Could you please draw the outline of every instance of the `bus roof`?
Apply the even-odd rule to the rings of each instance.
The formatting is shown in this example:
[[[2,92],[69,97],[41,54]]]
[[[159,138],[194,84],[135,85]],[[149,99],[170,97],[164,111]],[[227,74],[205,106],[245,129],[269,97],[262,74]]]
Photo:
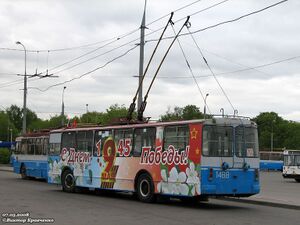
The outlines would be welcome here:
[[[50,130],[42,130],[44,131],[40,131],[31,133],[27,133],[23,135],[16,138],[16,141],[19,141],[23,139],[32,138],[44,137],[48,137],[50,132]]]
[[[294,154],[300,154],[300,150],[291,150],[287,149],[283,151],[284,156],[285,155]]]
[[[198,123],[206,124],[210,125],[217,124],[217,125],[230,126],[247,125],[251,125],[256,127],[256,124],[248,119],[240,118],[237,117],[233,118],[223,117],[221,118],[206,119],[184,120],[180,121],[162,122],[153,122],[143,123],[131,124],[121,125],[93,126],[89,127],[73,128],[64,128],[52,130],[51,133],[54,133],[67,131],[82,130],[80,131],[89,130],[104,130],[109,129],[132,128],[153,127],[161,126],[174,125],[180,125]]]

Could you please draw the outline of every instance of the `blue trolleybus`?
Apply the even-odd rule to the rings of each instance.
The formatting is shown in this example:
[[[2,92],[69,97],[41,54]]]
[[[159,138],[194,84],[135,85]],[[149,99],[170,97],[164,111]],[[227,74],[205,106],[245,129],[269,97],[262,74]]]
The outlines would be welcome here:
[[[92,189],[107,189],[121,191],[135,192],[141,201],[150,202],[154,200],[157,195],[164,195],[182,198],[189,198],[199,199],[211,196],[227,196],[246,197],[259,193],[260,189],[259,180],[259,163],[257,129],[256,124],[247,119],[237,118],[223,118],[202,120],[133,124],[85,128],[67,128],[50,131],[50,142],[48,183],[62,184],[63,191],[74,192],[76,187],[86,187]]]
[[[15,150],[12,155],[11,159],[14,171],[16,173],[20,174],[23,179],[30,177],[46,179],[48,174],[47,169],[47,154],[49,142],[49,131],[30,133],[16,138],[16,146]]]

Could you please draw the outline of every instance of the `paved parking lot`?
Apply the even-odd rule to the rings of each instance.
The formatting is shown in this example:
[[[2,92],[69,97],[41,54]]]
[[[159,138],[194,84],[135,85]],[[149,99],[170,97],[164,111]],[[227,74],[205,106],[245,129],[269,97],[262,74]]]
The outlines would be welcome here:
[[[147,204],[139,202],[127,194],[116,194],[106,193],[102,194],[88,193],[82,193],[70,194],[62,192],[60,186],[50,185],[42,181],[32,180],[21,180],[18,175],[10,172],[0,171],[0,210],[3,220],[3,214],[22,213],[29,213],[29,217],[35,219],[53,219],[55,224],[97,224],[118,225],[123,224],[134,225],[177,224],[223,224],[259,224],[272,225],[281,224],[290,225],[300,224],[299,210],[281,208],[226,201],[213,199],[207,203],[191,204],[183,203],[179,201],[161,202],[154,204]]]

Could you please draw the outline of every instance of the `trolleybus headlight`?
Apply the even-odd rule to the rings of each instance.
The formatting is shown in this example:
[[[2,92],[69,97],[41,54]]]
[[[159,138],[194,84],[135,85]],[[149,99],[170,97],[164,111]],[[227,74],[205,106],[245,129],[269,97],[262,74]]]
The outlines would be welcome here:
[[[221,166],[222,170],[227,170],[229,168],[229,164],[227,162],[223,162]]]
[[[249,164],[245,162],[243,165],[243,169],[246,170],[247,170],[251,167],[250,166]]]

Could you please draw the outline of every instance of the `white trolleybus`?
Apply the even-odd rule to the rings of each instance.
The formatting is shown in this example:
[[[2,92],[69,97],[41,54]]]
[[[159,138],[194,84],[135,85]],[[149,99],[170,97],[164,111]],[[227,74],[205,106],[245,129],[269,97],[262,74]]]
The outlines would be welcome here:
[[[145,123],[84,128],[67,128],[50,131],[48,162],[48,183],[62,184],[62,189],[67,192],[74,192],[76,187],[86,187],[90,189],[106,189],[120,191],[134,192],[142,202],[153,202],[158,194],[181,198],[189,198],[199,199],[211,196],[225,196],[246,197],[259,193],[260,189],[259,178],[259,162],[257,128],[255,123],[247,119],[241,118],[224,118],[170,122]]]
[[[300,182],[300,150],[285,150],[283,153],[284,159],[283,172],[282,174],[284,178],[292,178],[296,180],[298,182]]]
[[[22,136],[16,138],[16,148],[11,157],[13,168],[15,173],[21,174],[21,178],[25,179],[29,177],[40,178],[47,180],[47,174],[48,176],[47,167],[48,163],[47,162],[48,158],[47,156],[49,140],[49,130],[44,130],[46,131],[42,131],[31,133],[26,134]]]

